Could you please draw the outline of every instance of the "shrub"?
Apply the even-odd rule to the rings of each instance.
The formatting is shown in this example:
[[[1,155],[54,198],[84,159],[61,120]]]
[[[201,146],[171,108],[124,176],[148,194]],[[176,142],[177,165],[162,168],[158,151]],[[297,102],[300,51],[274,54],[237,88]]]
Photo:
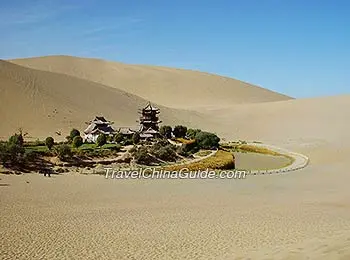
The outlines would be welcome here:
[[[195,139],[196,135],[200,132],[202,131],[199,129],[188,129],[186,133],[186,137],[190,139]]]
[[[132,137],[132,140],[133,144],[138,144],[140,141],[140,134],[136,132],[135,132]]]
[[[165,126],[161,126],[159,131],[162,136],[168,139],[170,139],[172,136],[172,127],[167,125],[163,125]]]
[[[121,143],[126,146],[126,145],[130,145],[134,144],[132,139],[126,139]]]
[[[61,144],[57,146],[56,146],[54,150],[56,155],[63,161],[68,159],[69,158],[73,156],[73,154],[71,150],[70,146],[69,146],[65,144]]]
[[[165,161],[175,161],[177,157],[176,151],[176,147],[171,144],[167,141],[167,140],[161,139],[154,143],[150,149],[151,154],[152,154],[158,158]]]
[[[141,147],[136,149],[134,149],[136,150],[132,153],[136,162],[142,164],[148,165],[152,163],[153,159],[150,155],[149,156],[148,149],[145,147]]]
[[[80,136],[80,134],[79,130],[73,128],[70,133],[70,137],[73,142],[74,137],[79,136]]]
[[[4,164],[9,160],[8,145],[8,143],[2,143],[1,141],[0,146],[0,162]]]
[[[164,161],[176,161],[177,155],[175,149],[172,145],[169,144],[169,145],[159,148],[161,149],[153,150],[152,152],[156,157]]]
[[[159,139],[153,144],[151,149],[154,150],[159,150],[159,149],[168,145],[170,145],[170,144],[167,140],[161,139]]]
[[[176,138],[182,138],[180,137],[184,138],[186,136],[187,128],[186,126],[178,125],[174,127],[173,133]]]
[[[17,145],[22,146],[23,146],[24,141],[23,138],[22,134],[21,133],[19,134],[15,133],[17,134],[15,134],[9,138],[9,144]]]
[[[198,146],[203,149],[213,149],[218,147],[219,146],[220,138],[216,135],[212,133],[206,132],[202,132],[202,131],[198,133],[197,133],[195,138],[197,143],[198,143]]]
[[[8,142],[6,143],[0,144],[0,161],[4,164],[2,165],[7,166],[8,164],[15,165],[23,162],[23,156],[25,151],[23,147],[17,144]]]
[[[178,148],[178,154],[182,155],[183,156],[188,156],[197,152],[200,150],[198,143],[195,141],[193,142],[184,144]]]
[[[105,144],[106,144],[106,135],[101,133],[98,137],[96,143],[97,141],[97,145],[101,147],[102,146]]]
[[[25,162],[32,161],[36,159],[38,155],[38,153],[30,150],[28,150],[30,151],[26,150],[23,155],[23,159]]]
[[[0,143],[0,161],[6,166],[9,164],[13,165],[20,164],[24,162],[24,156],[25,150],[23,146],[23,137],[21,133],[20,134],[16,134],[10,137],[8,142],[2,143]]]
[[[77,148],[81,146],[83,143],[83,141],[82,137],[79,136],[75,136],[73,139],[73,147]]]
[[[45,145],[49,148],[47,149],[51,150],[54,144],[54,140],[53,137],[47,137],[45,140]]]
[[[118,143],[121,143],[122,142],[124,138],[122,134],[121,133],[117,133],[114,137],[114,141]]]

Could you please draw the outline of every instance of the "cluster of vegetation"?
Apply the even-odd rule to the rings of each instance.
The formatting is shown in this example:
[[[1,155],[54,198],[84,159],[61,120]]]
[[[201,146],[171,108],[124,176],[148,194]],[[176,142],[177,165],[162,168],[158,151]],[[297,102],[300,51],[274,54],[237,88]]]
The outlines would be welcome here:
[[[164,137],[168,139],[171,139],[172,137],[172,127],[167,125],[163,125],[165,126],[161,126],[159,130],[159,133]]]
[[[165,170],[176,171],[178,171],[184,168],[186,168],[192,171],[209,169],[214,170],[234,169],[235,167],[235,162],[233,154],[231,152],[222,150],[218,150],[216,154],[212,156],[197,162],[192,163],[185,165],[178,165],[168,166],[164,167]]]
[[[22,133],[17,134],[17,132],[15,135],[11,136],[7,142],[4,142],[0,143],[0,160],[5,167],[8,167],[21,165],[25,163],[28,158],[33,154],[31,153],[26,153],[24,148],[23,146],[24,142]]]
[[[151,154],[164,161],[169,161],[171,162],[176,161],[177,155],[176,151],[176,147],[168,142],[167,140],[159,140],[151,146],[150,149]]]
[[[135,148],[132,150],[132,154],[137,162],[141,164],[151,164],[156,160],[166,162],[174,162],[178,159],[179,155],[188,156],[197,152],[201,149],[218,149],[220,139],[215,134],[202,131],[199,129],[189,129],[185,126],[177,125],[173,128],[170,126],[165,125],[160,128],[161,137],[155,141],[141,140],[140,134],[136,132],[132,136],[128,136],[118,133],[113,136],[109,136],[102,134],[99,135],[95,143],[85,143],[78,129],[72,129],[66,138],[66,142],[56,143],[53,137],[49,136],[43,141],[28,142],[24,143],[23,136],[21,132],[10,137],[9,141],[0,143],[0,161],[5,165],[18,165],[23,163],[30,158],[37,155],[48,156],[56,156],[63,161],[69,161],[72,157],[89,156],[105,156],[115,154],[120,151],[121,146],[129,145],[133,144]],[[176,141],[183,144],[180,148],[171,144],[166,140],[172,138]]]
[[[38,140],[34,142],[26,142],[23,146],[25,153],[36,154],[34,155],[57,156],[61,161],[66,161],[70,160],[74,156],[80,157],[83,156],[89,156],[96,157],[107,156],[112,154],[116,154],[120,149],[122,145],[114,143],[109,143],[106,141],[110,141],[110,137],[103,134],[99,135],[96,143],[84,143],[83,139],[80,134],[79,130],[75,129],[72,129],[69,136],[66,137],[66,142],[56,143],[53,137],[48,137],[43,141]]]
[[[55,154],[60,160],[65,161],[69,160],[73,155],[73,154],[72,150],[70,146],[66,144],[60,144],[54,147],[54,152]]]
[[[184,126],[179,125],[175,126],[172,132],[175,141],[182,143],[182,146],[178,149],[178,153],[182,156],[188,156],[193,154],[197,152],[202,149],[210,149],[208,150],[217,149],[219,146],[220,138],[216,134],[200,130],[201,129],[188,129]],[[162,129],[168,129],[167,131],[172,128],[169,126],[162,126],[161,130]]]
[[[203,131],[199,129],[189,129],[185,126],[181,125],[176,125],[172,130],[171,126],[165,125],[160,128],[160,134],[164,137],[169,139],[170,137],[174,136],[175,140],[182,143],[186,145],[193,145],[194,142],[199,149],[215,149],[219,147],[220,138],[216,134],[208,132]]]
[[[176,148],[175,146],[171,144],[166,140],[159,139],[154,144],[150,146],[141,146],[137,147],[135,145],[134,148],[130,150],[136,162],[140,164],[148,165],[152,165],[155,161],[159,160],[169,162],[175,162],[178,156],[176,152]]]
[[[151,165],[154,161],[154,159],[150,154],[148,147],[142,146],[138,147],[135,147],[129,151],[131,152],[133,156],[135,161],[140,164],[149,165]]]

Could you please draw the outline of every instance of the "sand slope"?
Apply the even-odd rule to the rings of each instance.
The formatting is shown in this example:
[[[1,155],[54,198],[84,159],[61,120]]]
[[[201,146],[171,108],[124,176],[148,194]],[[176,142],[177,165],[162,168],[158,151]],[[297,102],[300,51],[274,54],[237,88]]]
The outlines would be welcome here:
[[[257,259],[341,259],[346,260],[350,258],[350,198],[349,188],[350,124],[347,116],[350,105],[350,95],[320,98],[231,105],[227,98],[215,106],[209,102],[220,101],[221,96],[205,97],[192,107],[196,109],[204,104],[206,108],[199,112],[162,108],[162,114],[168,121],[176,120],[215,131],[227,139],[260,140],[306,154],[310,159],[310,165],[305,169],[284,175],[250,176],[244,180],[109,180],[101,176],[83,176],[76,174],[46,178],[40,175],[0,176],[0,197],[1,213],[0,230],[3,238],[0,248],[0,255],[5,259],[35,259],[39,258],[58,259]],[[81,124],[100,111],[116,122],[134,123],[135,108],[146,100],[115,88],[64,75],[24,68],[7,62],[0,62],[0,133],[7,133],[19,125],[24,125],[33,133],[47,135],[56,129]],[[170,98],[168,102],[175,104],[176,98]],[[166,95],[159,90],[154,95]],[[266,100],[264,94],[258,99]]]
[[[2,123],[0,127],[0,137],[7,139],[9,135],[21,128],[34,138],[43,138],[50,135],[61,138],[54,133],[59,130],[62,134],[62,138],[67,135],[71,128],[75,127],[82,130],[86,127],[85,122],[90,120],[96,115],[104,115],[106,118],[115,122],[115,126],[137,126],[136,120],[138,119],[137,110],[146,104],[147,101],[139,97],[121,90],[66,75],[49,72],[35,70],[23,67],[4,61],[0,61],[0,120]],[[179,123],[190,124],[202,123],[208,121],[204,116],[198,113],[160,107],[162,111],[161,119],[166,123],[172,124]]]
[[[138,65],[131,65],[95,59],[82,58],[67,56],[48,56],[33,58],[12,60],[11,62],[21,65],[37,69],[56,72],[70,75],[115,87],[166,106],[182,108],[190,108],[206,106],[227,105],[241,103],[266,102],[291,99],[284,95],[273,92],[269,90],[233,79],[201,72],[161,67]]]
[[[347,119],[348,108],[350,107],[350,95],[319,98],[301,99],[269,103],[253,104],[206,110],[207,114],[218,122],[214,127],[219,126],[217,130],[221,135],[230,139],[237,139],[255,141],[262,141],[291,149],[295,151],[305,153],[311,156],[311,163],[317,163],[328,164],[336,161],[340,162],[346,160],[350,154],[350,141],[349,137],[350,129],[350,125]]]

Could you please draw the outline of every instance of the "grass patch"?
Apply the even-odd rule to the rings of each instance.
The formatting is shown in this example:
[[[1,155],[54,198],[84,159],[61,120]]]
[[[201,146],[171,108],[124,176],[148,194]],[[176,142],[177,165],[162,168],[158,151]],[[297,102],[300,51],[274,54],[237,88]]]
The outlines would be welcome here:
[[[120,150],[121,146],[120,144],[106,144],[100,147],[96,145],[98,144],[92,143],[85,143],[78,148],[72,148],[73,153],[79,156],[104,157],[107,156],[116,156]]]
[[[194,154],[197,156],[203,157],[208,155],[213,151],[206,150],[202,150]]]
[[[30,146],[24,146],[26,152],[32,152],[45,153],[49,152],[49,150],[47,146],[43,145],[38,145],[36,146],[32,145]]]
[[[119,150],[121,146],[120,144],[106,144],[100,147],[96,145],[98,144],[92,143],[84,143],[78,148],[75,149],[78,150],[88,151],[99,150]]]
[[[175,138],[175,141],[179,143],[186,144],[193,144],[195,141],[195,139],[190,139],[190,140],[183,138]]]
[[[228,144],[223,144],[222,147],[224,149],[232,152],[249,153],[254,153],[266,155],[275,156],[281,156],[289,159],[289,162],[280,167],[276,168],[277,169],[281,169],[286,167],[294,163],[295,159],[291,156],[277,152],[271,150],[266,148],[253,145],[244,144],[240,143],[232,143]],[[254,143],[260,143],[255,141]]]
[[[267,155],[278,156],[284,156],[283,154],[270,150],[266,148],[252,145],[244,144],[239,144],[233,145],[227,144],[223,144],[221,147],[227,150],[234,152],[238,152],[247,153],[247,152],[263,154]]]
[[[210,157],[197,162],[192,163],[183,165],[178,165],[166,166],[162,169],[172,171],[178,171],[184,168],[186,168],[192,171],[209,169],[214,170],[234,169],[235,165],[234,157],[233,156],[232,152],[221,150],[219,150],[216,154]]]
[[[276,156],[280,156],[283,154],[267,149],[267,148],[250,145],[244,144],[243,145],[239,145],[238,148],[239,150],[247,152],[257,153]]]
[[[93,143],[86,143],[82,144],[79,148],[76,149],[83,150],[93,150],[97,148],[97,145]]]

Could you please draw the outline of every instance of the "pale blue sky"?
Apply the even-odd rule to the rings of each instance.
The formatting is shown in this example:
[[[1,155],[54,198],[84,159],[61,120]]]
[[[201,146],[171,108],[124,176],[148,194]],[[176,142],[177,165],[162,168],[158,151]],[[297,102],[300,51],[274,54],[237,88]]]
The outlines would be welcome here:
[[[310,97],[350,93],[350,1],[340,0],[239,0],[179,0],[175,1],[165,0],[106,1],[100,0],[13,0],[0,2],[0,29],[2,37],[0,44],[0,58],[5,59],[60,54],[87,57],[93,57],[135,64],[150,64],[199,70],[224,75],[262,86],[295,97]]]

